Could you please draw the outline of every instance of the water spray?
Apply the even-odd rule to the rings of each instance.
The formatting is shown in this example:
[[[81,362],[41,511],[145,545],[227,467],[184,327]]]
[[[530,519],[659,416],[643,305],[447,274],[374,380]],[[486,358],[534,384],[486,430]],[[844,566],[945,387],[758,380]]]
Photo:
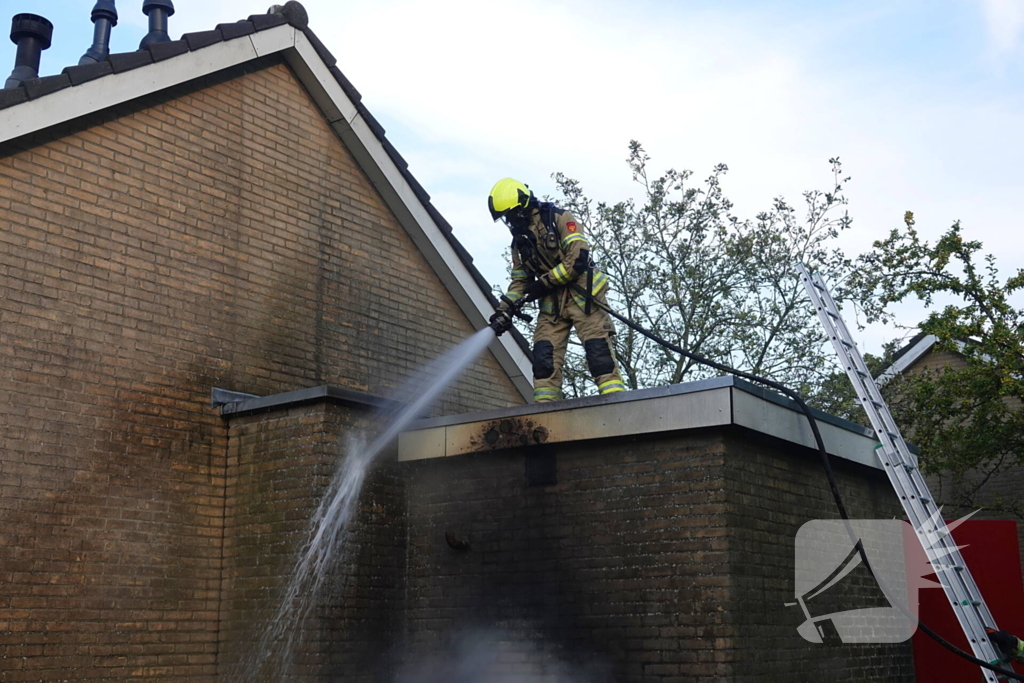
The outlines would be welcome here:
[[[485,327],[430,363],[392,394],[390,405],[398,406],[377,415],[385,427],[373,438],[367,441],[353,434],[340,450],[335,476],[310,521],[307,539],[298,552],[288,583],[281,596],[279,607],[259,638],[255,654],[228,678],[239,683],[258,680],[270,670],[281,680],[287,680],[292,657],[305,623],[312,615],[329,573],[345,559],[347,535],[358,511],[358,499],[373,462],[412,421],[423,417],[433,403],[491,343],[498,333],[491,327]]]

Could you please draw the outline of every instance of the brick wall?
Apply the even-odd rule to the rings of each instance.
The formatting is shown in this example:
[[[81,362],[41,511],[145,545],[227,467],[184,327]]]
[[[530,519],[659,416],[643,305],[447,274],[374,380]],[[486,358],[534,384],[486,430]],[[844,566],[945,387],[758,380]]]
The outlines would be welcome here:
[[[400,638],[406,548],[404,486],[393,459],[383,458],[371,465],[349,530],[324,585],[306,619],[296,617],[301,611],[286,613],[275,642],[264,642],[268,627],[276,618],[296,563],[297,553],[309,538],[310,521],[341,464],[352,455],[348,451],[349,438],[374,427],[373,416],[363,408],[320,403],[267,414],[238,417],[230,420],[219,670],[224,680],[250,683],[254,681],[382,680],[373,677],[391,666],[388,648]],[[280,644],[290,635],[296,636],[289,648]],[[301,593],[311,594],[310,583],[301,583]]]
[[[783,607],[795,601],[794,578],[795,539],[802,524],[814,519],[839,519],[823,468],[816,453],[776,447],[758,440],[731,435],[726,441],[726,497],[728,504],[730,595],[729,617],[737,645],[730,655],[735,682],[828,680],[833,681],[914,681],[910,642],[897,645],[867,645],[845,644],[837,648],[809,644],[797,635],[797,627],[806,618],[798,606]],[[848,514],[854,519],[898,519],[904,516],[885,473],[832,458],[832,464]],[[835,610],[845,609],[877,591],[870,579],[848,590],[833,598],[841,603],[845,597],[853,598]]]
[[[649,439],[620,439],[560,445],[555,452],[558,483],[551,486],[526,487],[524,450],[406,463],[409,530],[408,644],[405,665],[412,681],[448,681],[458,665],[486,672],[482,680],[509,681],[528,676],[604,681],[909,681],[913,679],[909,645],[848,647],[830,650],[804,642],[796,631],[804,615],[782,603],[794,601],[794,538],[801,524],[814,518],[836,518],[826,480],[813,454],[781,448],[744,434],[703,431]],[[852,516],[890,519],[899,509],[882,474],[853,464],[835,465]],[[471,551],[452,551],[443,540],[446,529],[471,540]]]
[[[557,451],[557,486],[525,487],[525,455],[521,450],[406,464],[410,478],[418,483],[409,489],[410,550],[408,595],[411,671],[427,666],[440,682],[456,665],[434,659],[455,652],[464,657],[462,642],[480,640],[470,658],[494,659],[488,680],[581,671],[601,681],[656,680],[678,670],[682,661],[704,655],[709,676],[713,674],[716,627],[708,625],[720,601],[715,599],[724,578],[708,571],[716,552],[723,552],[726,534],[723,500],[723,454],[720,441],[709,435],[690,439],[579,444]],[[448,529],[470,539],[470,552],[452,552],[443,539]]]
[[[216,666],[227,438],[226,427],[207,404],[212,385],[264,395],[325,383],[382,394],[422,363],[468,335],[471,327],[285,65],[263,62],[254,68],[149,98],[0,151],[0,535],[0,680],[125,679],[212,680]],[[522,400],[489,354],[454,387],[441,408],[446,412],[510,405]]]

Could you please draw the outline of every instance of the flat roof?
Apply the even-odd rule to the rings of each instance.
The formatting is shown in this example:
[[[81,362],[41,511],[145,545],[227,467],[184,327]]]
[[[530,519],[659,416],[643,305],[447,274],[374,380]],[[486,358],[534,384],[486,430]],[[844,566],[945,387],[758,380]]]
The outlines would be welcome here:
[[[729,376],[663,387],[504,409],[418,420],[398,437],[398,460],[406,461],[455,456],[533,445],[561,443],[712,427],[737,426],[809,448],[816,448],[808,420],[792,400],[740,379]],[[832,455],[873,468],[882,469],[875,453],[878,444],[873,431],[857,424],[814,410],[827,451]]]

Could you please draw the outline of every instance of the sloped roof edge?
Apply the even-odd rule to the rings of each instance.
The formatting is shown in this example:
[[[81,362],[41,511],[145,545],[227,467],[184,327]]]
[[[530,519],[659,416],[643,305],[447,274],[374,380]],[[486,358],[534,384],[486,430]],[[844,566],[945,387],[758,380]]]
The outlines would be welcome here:
[[[11,142],[45,129],[269,55],[279,55],[287,62],[312,97],[331,126],[356,159],[474,327],[483,328],[497,303],[488,283],[454,235],[450,225],[431,203],[429,194],[410,173],[406,162],[386,138],[384,129],[361,102],[361,96],[335,64],[335,58],[307,27],[290,24],[283,15],[253,15],[246,21],[218,26],[216,30],[184,35],[178,41],[153,45],[147,50],[111,55],[109,61],[83,67],[68,67],[61,75],[36,79],[13,91],[0,91],[0,151]],[[524,338],[515,329],[490,345],[499,363],[525,398],[532,398],[531,363]]]
[[[933,347],[939,339],[934,335],[919,333],[894,355],[892,364],[879,374],[877,381],[883,383],[902,373]]]

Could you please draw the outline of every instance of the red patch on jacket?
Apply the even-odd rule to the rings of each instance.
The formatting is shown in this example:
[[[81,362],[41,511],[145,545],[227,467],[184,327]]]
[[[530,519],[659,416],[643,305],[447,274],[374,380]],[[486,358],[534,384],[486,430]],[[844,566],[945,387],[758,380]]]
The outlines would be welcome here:
[[[567,231],[571,233],[575,233],[577,229],[577,226],[575,222],[567,222],[566,227]]]

